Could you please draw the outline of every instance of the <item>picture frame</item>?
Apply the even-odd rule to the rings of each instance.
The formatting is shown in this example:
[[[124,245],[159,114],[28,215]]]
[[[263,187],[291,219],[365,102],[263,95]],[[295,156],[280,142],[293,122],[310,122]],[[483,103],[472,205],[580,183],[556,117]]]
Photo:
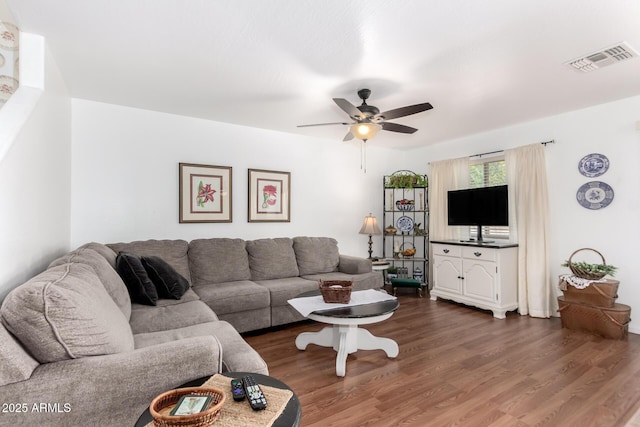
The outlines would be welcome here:
[[[177,403],[174,408],[170,411],[170,415],[175,416],[192,415],[206,410],[209,405],[209,403],[213,398],[210,396],[198,394],[188,394],[182,396]]]
[[[248,222],[290,222],[290,172],[264,170],[258,169],[248,169],[248,183],[249,187],[248,196]]]
[[[201,223],[232,222],[232,167],[184,163],[179,163],[179,223]]]

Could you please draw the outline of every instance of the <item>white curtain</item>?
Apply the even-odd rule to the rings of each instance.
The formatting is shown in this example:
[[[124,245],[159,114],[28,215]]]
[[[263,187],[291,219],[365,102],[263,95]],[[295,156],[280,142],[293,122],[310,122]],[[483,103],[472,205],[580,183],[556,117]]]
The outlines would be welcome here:
[[[510,232],[511,240],[518,242],[518,286],[519,314],[545,318],[555,313],[557,306],[551,286],[548,253],[549,213],[545,155],[543,144],[533,144],[505,151],[505,163],[507,171],[507,182],[509,186],[510,221]]]
[[[430,165],[429,188],[429,230],[430,240],[439,240],[460,239],[460,227],[450,227],[447,223],[448,214],[447,205],[447,191],[469,187],[469,158],[461,158],[432,162]]]

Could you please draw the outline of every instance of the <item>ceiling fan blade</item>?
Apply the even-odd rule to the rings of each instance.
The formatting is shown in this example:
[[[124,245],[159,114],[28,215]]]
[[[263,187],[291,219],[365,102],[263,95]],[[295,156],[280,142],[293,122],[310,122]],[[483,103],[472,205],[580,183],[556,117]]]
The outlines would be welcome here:
[[[343,139],[343,142],[349,141],[353,139],[354,139],[354,135],[353,135],[350,130],[345,136]]]
[[[376,115],[377,118],[382,116],[385,120],[389,120],[410,115],[422,112],[428,110],[432,109],[434,107],[429,103],[421,103],[423,104],[418,104],[399,108],[383,112]]]
[[[313,124],[297,125],[297,127],[308,127],[319,126],[338,125],[350,125],[354,123],[340,122],[332,122],[330,123],[323,123]]]
[[[363,118],[362,113],[359,109],[347,100],[342,98],[333,98],[334,102],[344,111],[351,117],[357,120]]]
[[[402,133],[411,134],[415,133],[418,129],[404,125],[395,123],[387,122],[383,122],[379,125],[381,125],[383,130]]]

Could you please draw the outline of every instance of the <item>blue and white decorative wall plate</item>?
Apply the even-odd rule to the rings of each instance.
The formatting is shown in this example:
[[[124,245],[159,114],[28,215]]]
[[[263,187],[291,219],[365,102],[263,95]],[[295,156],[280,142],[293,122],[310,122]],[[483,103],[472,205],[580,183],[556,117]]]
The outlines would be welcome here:
[[[407,216],[402,216],[397,219],[396,224],[397,227],[399,231],[403,233],[407,233],[414,229],[414,222],[412,218]]]
[[[588,209],[597,210],[608,206],[614,198],[614,190],[607,184],[600,181],[591,181],[581,186],[577,192],[576,197],[579,204]]]
[[[597,153],[591,153],[582,158],[579,163],[578,168],[581,174],[587,177],[591,178],[599,176],[603,174],[608,170],[609,166],[609,159],[605,156],[601,154]]]

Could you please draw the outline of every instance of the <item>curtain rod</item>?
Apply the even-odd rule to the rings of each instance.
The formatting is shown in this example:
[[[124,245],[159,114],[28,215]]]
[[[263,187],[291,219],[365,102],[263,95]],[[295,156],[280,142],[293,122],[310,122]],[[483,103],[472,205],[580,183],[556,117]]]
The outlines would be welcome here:
[[[487,155],[501,153],[505,151],[503,150],[498,150],[496,151],[488,152],[472,155],[469,156],[470,158],[475,157],[481,157]],[[551,144],[555,143],[555,140],[550,140],[548,141],[544,141],[539,143],[543,145],[546,147],[547,144]]]

